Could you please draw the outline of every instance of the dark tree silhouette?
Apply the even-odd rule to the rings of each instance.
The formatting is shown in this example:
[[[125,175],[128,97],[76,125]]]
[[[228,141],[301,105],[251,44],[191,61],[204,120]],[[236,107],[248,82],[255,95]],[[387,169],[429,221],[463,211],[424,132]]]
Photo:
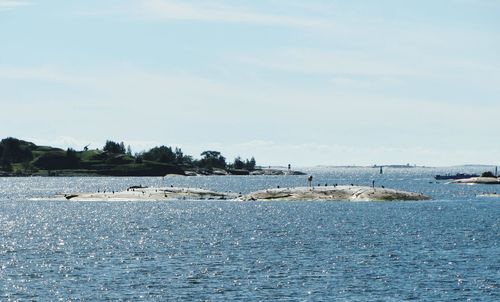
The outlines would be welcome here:
[[[484,171],[481,175],[481,177],[497,177],[490,171],[486,171],[485,173]]]
[[[126,150],[123,142],[119,143],[109,140],[107,140],[104,147],[103,146],[103,151],[113,154],[125,154]]]
[[[11,137],[1,140],[0,144],[2,147],[2,152],[0,160],[3,162],[16,163],[20,163],[25,161],[29,161],[33,159],[33,156],[28,143]]]
[[[255,169],[256,165],[256,161],[254,157],[253,156],[250,160],[246,160],[245,165],[245,169],[249,170],[250,171],[256,170]]]
[[[240,158],[239,156],[234,159],[233,168],[236,169],[244,169],[245,167],[245,163],[241,160],[241,156]]]
[[[201,153],[202,158],[200,161],[200,165],[203,167],[211,169],[212,168],[216,168],[225,169],[227,165],[225,157],[222,156],[220,152],[216,151],[205,151]]]
[[[155,147],[148,151],[143,154],[143,158],[144,160],[160,162],[165,163],[172,163],[176,162],[176,154],[173,152],[171,147],[161,146],[157,147]]]

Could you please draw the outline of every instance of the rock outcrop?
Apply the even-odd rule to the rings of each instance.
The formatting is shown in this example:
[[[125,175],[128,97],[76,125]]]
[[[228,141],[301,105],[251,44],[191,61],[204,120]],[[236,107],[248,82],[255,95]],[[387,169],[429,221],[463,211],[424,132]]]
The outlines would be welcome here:
[[[260,170],[256,170],[251,172],[250,174],[253,175],[265,175],[269,176],[284,175],[306,175],[305,173],[298,171],[290,170],[270,169],[262,169]]]
[[[180,200],[224,200],[247,201],[312,201],[319,200],[342,201],[381,201],[404,200],[427,200],[430,198],[421,194],[390,189],[359,186],[336,186],[314,187],[278,188],[258,191],[244,195],[232,193],[218,192],[208,190],[192,188],[169,187],[165,188],[148,188],[147,187],[130,187],[126,191],[116,192],[74,193],[59,195],[58,197],[73,201],[157,201]]]
[[[157,201],[180,200],[217,200],[236,199],[240,195],[232,193],[224,193],[194,188],[167,187],[163,188],[131,187],[125,191],[115,192],[111,191],[92,193],[75,193],[59,195],[57,196],[72,201]]]
[[[431,198],[421,194],[382,188],[377,188],[361,186],[326,186],[324,187],[307,187],[285,188],[280,188],[257,191],[243,196],[238,199],[243,200],[282,200],[286,201],[313,200],[350,201],[380,201],[403,200],[427,200]]]
[[[500,184],[500,179],[495,177],[471,177],[473,178],[460,179],[452,181],[451,183],[460,184]]]

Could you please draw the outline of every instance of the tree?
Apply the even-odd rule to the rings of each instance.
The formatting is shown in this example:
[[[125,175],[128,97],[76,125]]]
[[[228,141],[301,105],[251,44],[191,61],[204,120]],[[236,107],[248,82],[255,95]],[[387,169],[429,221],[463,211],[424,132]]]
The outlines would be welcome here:
[[[182,163],[185,165],[193,165],[195,162],[192,156],[188,155],[184,155],[183,158]]]
[[[113,154],[125,154],[126,150],[123,142],[119,143],[109,140],[107,140],[104,147],[103,146],[103,151]]]
[[[487,172],[483,172],[481,175],[481,177],[495,177],[495,175],[490,171],[485,171]]]
[[[240,156],[236,157],[232,166],[235,169],[244,169],[250,171],[251,171],[255,170],[256,162],[254,157],[253,156],[250,160],[246,159],[245,161],[242,160]]]
[[[240,156],[239,156],[234,159],[233,168],[236,169],[244,169],[245,167],[245,163],[242,161]]]
[[[21,141],[15,138],[10,137],[2,140],[0,143],[2,150],[1,158],[2,162],[16,163],[20,163],[26,161],[30,161],[34,158],[30,149],[30,145],[27,142]]]
[[[133,161],[137,164],[142,164],[143,162],[143,153],[136,153],[135,156],[135,161]]]
[[[253,156],[250,160],[246,160],[245,165],[245,169],[249,171],[251,171],[255,170],[256,162],[255,158]]]
[[[13,170],[13,168],[10,162],[8,161],[7,161],[0,159],[0,170],[2,170],[8,172],[12,172]]]
[[[130,145],[127,146],[126,155],[132,157],[132,150]]]
[[[69,158],[77,158],[76,151],[74,149],[70,148],[68,148],[66,152],[66,156]]]
[[[125,147],[124,142],[121,142],[119,145],[119,152],[120,150],[119,154],[125,154],[126,152],[126,151]]]
[[[174,152],[175,154],[175,159],[176,163],[181,164],[184,162],[184,155],[181,149],[176,147]]]
[[[36,167],[40,169],[49,170],[55,170],[74,169],[78,168],[79,164],[79,159],[71,148],[69,151],[54,151],[46,152],[36,158],[32,163]]]
[[[70,168],[75,168],[79,167],[80,162],[80,158],[78,158],[77,153],[74,149],[70,148],[68,148],[66,152],[67,163],[67,167]]]
[[[157,147],[155,147],[148,151],[143,154],[143,159],[146,160],[159,162],[166,163],[174,163],[176,160],[176,156],[174,152],[172,151],[171,147],[161,146]]]
[[[202,158],[200,161],[200,165],[203,167],[211,169],[212,168],[216,168],[225,169],[227,165],[225,157],[222,156],[220,152],[216,151],[205,151],[201,153]]]

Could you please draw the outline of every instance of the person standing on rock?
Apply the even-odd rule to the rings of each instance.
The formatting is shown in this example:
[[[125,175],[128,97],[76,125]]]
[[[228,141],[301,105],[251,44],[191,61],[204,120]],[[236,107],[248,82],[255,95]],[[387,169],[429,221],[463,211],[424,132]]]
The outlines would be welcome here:
[[[308,184],[310,188],[312,185],[313,176],[311,174],[308,178]]]

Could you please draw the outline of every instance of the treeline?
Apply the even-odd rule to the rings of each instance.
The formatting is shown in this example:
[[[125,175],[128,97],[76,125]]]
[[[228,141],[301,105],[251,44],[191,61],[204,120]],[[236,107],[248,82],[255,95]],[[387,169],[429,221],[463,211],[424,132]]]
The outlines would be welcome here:
[[[239,156],[232,162],[227,162],[226,158],[218,151],[207,150],[201,153],[199,160],[192,156],[184,154],[181,149],[162,145],[143,152],[132,154],[131,146],[125,147],[125,143],[107,140],[102,150],[98,149],[89,150],[88,147],[78,151],[71,148],[65,150],[48,146],[38,146],[33,143],[10,137],[0,140],[0,170],[8,173],[27,174],[35,174],[41,170],[48,171],[49,175],[53,170],[76,170],[83,174],[89,173],[105,175],[118,175],[123,176],[132,175],[145,176],[162,175],[170,173],[181,174],[190,170],[204,174],[209,174],[216,169],[225,170],[234,174],[245,174],[244,171],[252,171],[256,169],[256,162],[254,158],[244,160]]]
[[[32,150],[37,147],[35,144],[23,141],[13,138],[7,138],[0,141],[0,169],[11,173],[13,169],[12,164],[19,163],[30,162],[33,158],[33,154]]]
[[[222,169],[244,169],[250,171],[256,170],[256,159],[253,157],[244,161],[238,155],[232,163],[228,163],[225,157],[218,151],[205,151],[200,154],[201,159],[194,159],[193,156],[183,154],[182,148],[163,146],[157,146],[147,151],[134,154],[135,162],[140,163],[144,160],[149,161],[172,164],[204,168],[211,169],[215,168]],[[103,151],[114,154],[119,154],[132,156],[130,145],[126,150],[123,142],[118,143],[110,140],[108,140],[103,148]]]

